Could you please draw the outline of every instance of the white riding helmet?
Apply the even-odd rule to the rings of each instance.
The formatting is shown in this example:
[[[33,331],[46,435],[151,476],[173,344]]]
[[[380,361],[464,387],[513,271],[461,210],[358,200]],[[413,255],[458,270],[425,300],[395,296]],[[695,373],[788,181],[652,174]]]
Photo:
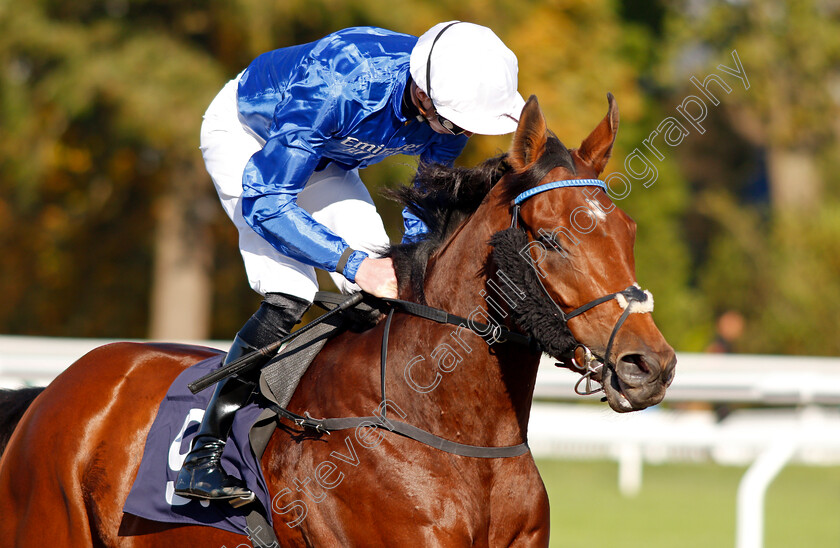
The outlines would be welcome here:
[[[419,38],[410,55],[410,73],[415,83],[431,98],[438,113],[455,124],[473,133],[488,135],[500,135],[515,132],[525,102],[517,90],[518,80],[518,65],[516,55],[488,28],[467,22],[451,21],[435,25]]]

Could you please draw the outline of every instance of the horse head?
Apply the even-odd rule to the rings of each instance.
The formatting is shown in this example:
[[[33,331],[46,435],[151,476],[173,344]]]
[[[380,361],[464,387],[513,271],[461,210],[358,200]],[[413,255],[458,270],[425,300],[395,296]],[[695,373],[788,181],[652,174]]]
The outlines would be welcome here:
[[[635,222],[609,199],[605,184],[597,179],[610,157],[619,123],[618,106],[610,93],[608,114],[577,149],[568,150],[549,130],[536,98],[532,96],[525,106],[510,151],[473,168],[420,166],[418,184],[392,192],[425,222],[431,231],[423,242],[392,248],[403,298],[425,302],[457,313],[484,310],[484,317],[530,336],[540,349],[573,370],[580,370],[587,382],[601,383],[611,408],[620,412],[642,409],[660,402],[672,379],[677,358],[651,319],[653,296],[636,285],[634,256]],[[521,390],[512,390],[530,403],[531,380],[524,379]],[[528,360],[531,376],[536,374],[536,360]],[[521,356],[512,358],[520,368],[525,364]]]
[[[608,114],[578,148],[569,150],[548,130],[535,96],[526,104],[507,160],[514,171],[493,190],[502,193],[504,200],[512,204],[513,228],[494,235],[495,257],[503,272],[510,270],[529,295],[528,305],[513,314],[518,324],[536,338],[543,350],[571,369],[576,369],[602,384],[608,404],[617,412],[636,411],[661,402],[673,376],[677,357],[652,320],[653,297],[636,284],[634,254],[635,222],[611,201],[604,185],[598,178],[610,158],[619,123],[618,106],[610,93]],[[531,267],[529,272],[523,272],[522,262]]]

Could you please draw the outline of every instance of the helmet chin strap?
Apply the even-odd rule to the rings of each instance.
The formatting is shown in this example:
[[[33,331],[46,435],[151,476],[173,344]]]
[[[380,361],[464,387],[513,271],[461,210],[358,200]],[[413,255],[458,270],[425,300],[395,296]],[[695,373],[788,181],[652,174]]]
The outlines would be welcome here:
[[[427,59],[426,66],[426,88],[425,92],[434,105],[431,93],[431,70],[432,52],[434,51],[434,47],[444,32],[456,24],[460,23],[460,21],[454,21],[439,31],[438,33],[432,42]]]
[[[417,113],[413,116],[419,123],[430,123],[430,119],[431,115],[425,107],[419,94],[422,93],[428,97],[431,103],[431,98],[412,80],[410,80],[409,85],[411,86],[408,94],[413,107]]]
[[[417,98],[418,100],[416,105],[418,110],[420,113],[417,117],[418,120],[425,123],[429,123],[429,119],[431,115],[424,105],[422,100],[418,94],[423,91],[417,87],[418,96]],[[429,98],[429,99],[431,103],[431,98]]]

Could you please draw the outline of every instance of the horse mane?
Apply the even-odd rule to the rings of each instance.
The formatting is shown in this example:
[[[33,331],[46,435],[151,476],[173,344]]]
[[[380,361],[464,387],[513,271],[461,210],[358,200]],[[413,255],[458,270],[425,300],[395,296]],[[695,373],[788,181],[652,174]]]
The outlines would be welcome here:
[[[14,430],[25,412],[40,393],[44,391],[45,387],[28,387],[19,389],[0,389],[0,456],[4,451]]]
[[[521,172],[516,172],[509,161],[508,152],[489,159],[471,168],[420,163],[413,185],[385,191],[386,196],[400,203],[421,220],[428,227],[428,233],[419,241],[392,245],[385,255],[392,258],[397,276],[401,285],[408,283],[417,302],[425,303],[424,284],[426,267],[431,256],[478,208],[490,191],[505,175],[509,175],[502,190],[504,199],[511,200],[520,193],[540,183],[550,170],[562,166],[575,173],[574,161],[569,151],[557,137],[550,133],[545,151],[537,160]]]

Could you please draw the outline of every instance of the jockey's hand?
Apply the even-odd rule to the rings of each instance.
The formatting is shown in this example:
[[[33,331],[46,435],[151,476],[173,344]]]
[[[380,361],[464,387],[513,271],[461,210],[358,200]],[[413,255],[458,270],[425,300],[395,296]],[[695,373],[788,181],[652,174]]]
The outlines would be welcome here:
[[[355,281],[364,291],[378,297],[385,298],[398,298],[398,288],[396,276],[391,258],[381,258],[377,259],[369,258],[365,258],[360,265],[356,274]]]

